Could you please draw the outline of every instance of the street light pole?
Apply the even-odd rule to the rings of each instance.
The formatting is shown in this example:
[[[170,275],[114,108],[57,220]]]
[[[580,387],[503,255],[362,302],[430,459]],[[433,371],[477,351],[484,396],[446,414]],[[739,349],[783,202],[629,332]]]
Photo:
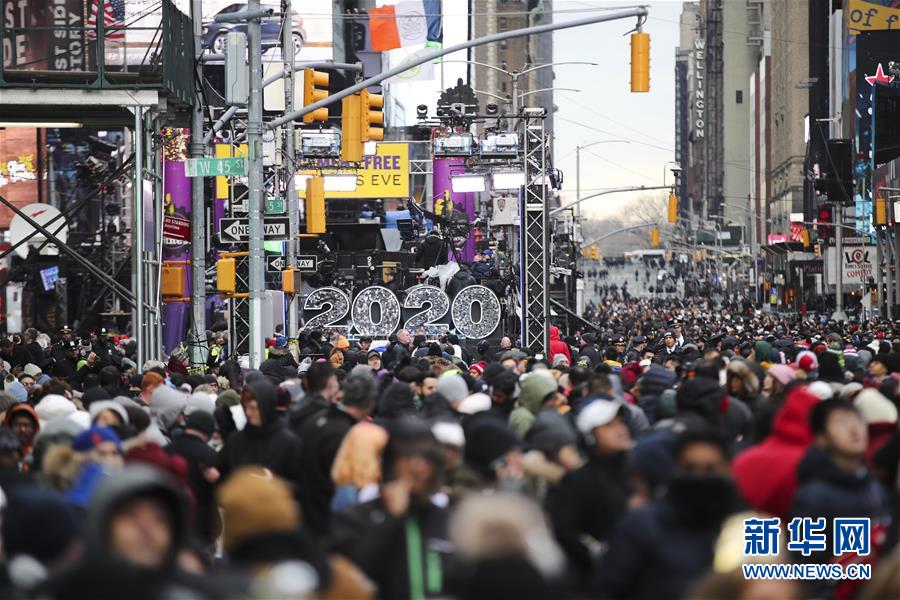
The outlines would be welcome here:
[[[249,18],[247,25],[250,85],[247,128],[248,154],[249,272],[249,364],[251,369],[257,369],[262,361],[264,347],[263,316],[263,301],[265,293],[265,273],[263,227],[263,195],[264,191],[262,151],[262,133],[263,127],[262,100],[261,27],[259,17]],[[259,0],[248,0],[248,12],[260,11]]]
[[[205,364],[206,322],[205,315],[206,287],[206,220],[204,190],[204,179],[200,177],[192,177],[191,183],[191,325],[189,330],[190,342],[190,361],[192,367],[198,367]],[[202,94],[196,93],[193,100],[190,149],[192,159],[204,158],[206,146],[203,133],[203,110],[201,102]],[[194,40],[194,51],[197,80],[202,82],[202,63],[199,59],[203,54],[202,39],[202,0],[192,0],[191,12]]]
[[[287,248],[286,255],[287,263],[290,268],[295,268],[297,236],[299,228],[299,202],[296,194],[294,176],[296,168],[295,128],[293,123],[287,123],[285,131],[285,157],[287,164],[285,186],[285,202],[289,220],[289,238],[286,244]],[[293,43],[293,19],[292,0],[283,0],[282,45],[282,54],[284,73],[285,97],[285,111],[289,113],[294,110],[294,92],[295,53]],[[288,315],[286,331],[289,338],[296,338],[298,330],[298,307],[295,303],[296,296],[292,295],[288,304]]]

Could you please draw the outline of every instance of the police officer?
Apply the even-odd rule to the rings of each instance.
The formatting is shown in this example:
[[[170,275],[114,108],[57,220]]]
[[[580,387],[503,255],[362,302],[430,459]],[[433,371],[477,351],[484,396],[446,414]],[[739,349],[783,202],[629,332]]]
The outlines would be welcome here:
[[[626,354],[626,363],[636,362],[642,360],[644,351],[647,346],[647,342],[644,336],[639,335],[633,337],[631,340],[631,345]]]

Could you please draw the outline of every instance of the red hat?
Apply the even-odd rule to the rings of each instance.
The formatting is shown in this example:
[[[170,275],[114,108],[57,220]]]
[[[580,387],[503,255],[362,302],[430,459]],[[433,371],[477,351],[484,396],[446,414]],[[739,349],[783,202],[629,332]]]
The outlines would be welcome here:
[[[470,372],[474,372],[479,376],[483,374],[487,364],[485,361],[478,361],[471,366],[469,370]]]

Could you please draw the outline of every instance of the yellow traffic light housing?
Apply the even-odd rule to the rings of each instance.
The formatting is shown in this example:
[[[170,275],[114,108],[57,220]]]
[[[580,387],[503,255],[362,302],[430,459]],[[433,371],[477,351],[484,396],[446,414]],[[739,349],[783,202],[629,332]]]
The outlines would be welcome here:
[[[318,234],[326,232],[326,217],[325,204],[324,177],[320,176],[307,178],[305,203],[306,223],[307,229],[306,233],[311,234]]]
[[[599,250],[597,245],[592,244],[590,247],[590,259],[595,261],[599,260]]]
[[[367,89],[360,92],[360,138],[362,142],[371,141],[380,141],[384,139],[384,130],[381,126],[384,122],[384,115],[383,111],[384,103],[384,97],[380,95],[369,93]],[[372,127],[372,125],[377,125],[377,127]]]
[[[289,268],[282,271],[282,291],[287,294],[299,294],[301,289],[301,276],[300,271],[290,266]]]
[[[660,229],[657,227],[653,227],[651,230],[651,244],[653,248],[658,248],[660,244]]]
[[[677,223],[678,219],[678,205],[679,201],[677,196],[671,192],[668,198],[667,211],[667,219],[668,223]]]
[[[642,93],[649,92],[650,88],[650,38],[649,34],[641,32],[636,32],[631,35],[631,92],[636,93]]]
[[[216,264],[217,289],[220,294],[224,296],[236,294],[236,262],[234,258],[220,258]]]
[[[884,226],[888,225],[888,209],[887,198],[883,196],[875,197],[874,216],[873,224],[877,226]]]
[[[358,162],[362,160],[363,152],[362,141],[360,135],[359,123],[361,111],[360,95],[351,95],[342,98],[342,118],[341,160],[344,162]]]
[[[808,248],[810,245],[810,235],[809,230],[804,228],[801,232],[801,240],[804,248]]]
[[[305,69],[303,73],[303,100],[304,106],[308,106],[323,99],[327,98],[329,94],[327,89],[317,89],[321,87],[328,88],[330,77],[328,73],[317,71],[313,69]],[[308,124],[318,121],[327,121],[329,116],[329,110],[323,107],[306,114],[303,117],[303,122]]]
[[[172,263],[164,261],[161,273],[161,278],[160,285],[162,298],[164,302],[179,301],[184,300],[186,291],[184,266],[180,263]]]

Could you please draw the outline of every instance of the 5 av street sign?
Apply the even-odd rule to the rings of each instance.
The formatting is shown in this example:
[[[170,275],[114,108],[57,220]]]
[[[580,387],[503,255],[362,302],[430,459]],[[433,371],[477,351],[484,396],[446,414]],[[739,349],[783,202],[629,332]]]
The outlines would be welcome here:
[[[249,219],[225,218],[220,221],[220,240],[224,243],[239,243],[249,241]],[[264,220],[263,228],[265,241],[276,241],[288,239],[289,233],[289,221],[288,217],[271,217]]]

